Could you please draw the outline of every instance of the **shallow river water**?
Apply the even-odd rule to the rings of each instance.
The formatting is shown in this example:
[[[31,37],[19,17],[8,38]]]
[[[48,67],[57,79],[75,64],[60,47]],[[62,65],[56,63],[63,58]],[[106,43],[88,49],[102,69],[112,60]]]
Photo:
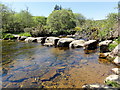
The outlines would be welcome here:
[[[113,64],[99,60],[99,49],[92,51],[88,51],[91,53],[87,53],[87,51],[84,51],[83,48],[70,49],[68,48],[48,47],[43,46],[39,43],[29,43],[14,41],[3,41],[2,44],[2,87],[5,88],[81,88],[83,84],[96,83],[102,83],[106,76],[107,76],[112,73],[110,72],[111,68],[115,67]]]

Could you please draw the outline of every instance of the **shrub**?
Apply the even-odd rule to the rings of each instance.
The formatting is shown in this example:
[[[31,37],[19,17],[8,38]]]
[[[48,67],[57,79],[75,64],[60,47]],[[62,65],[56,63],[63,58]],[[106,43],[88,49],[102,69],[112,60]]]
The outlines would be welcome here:
[[[35,37],[42,36],[46,36],[50,34],[50,31],[48,27],[46,26],[41,26],[43,25],[39,26],[35,28],[31,31],[31,35]]]
[[[26,36],[30,37],[32,35],[29,33],[22,33],[18,35],[22,36]]]
[[[83,30],[79,27],[75,27],[74,30],[77,31],[81,31]]]

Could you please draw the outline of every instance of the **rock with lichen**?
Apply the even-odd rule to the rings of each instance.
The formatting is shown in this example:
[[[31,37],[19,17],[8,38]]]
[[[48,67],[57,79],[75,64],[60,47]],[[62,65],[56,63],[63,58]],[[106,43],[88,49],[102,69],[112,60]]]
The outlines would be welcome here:
[[[112,71],[116,74],[120,75],[120,68],[113,68]]]
[[[110,86],[98,84],[85,84],[87,85],[83,85],[82,88],[92,89],[95,88],[102,88],[100,89],[105,88],[113,88]]]
[[[118,75],[113,74],[113,75],[108,76],[105,80],[105,82],[112,81],[118,84],[120,84],[120,76]]]

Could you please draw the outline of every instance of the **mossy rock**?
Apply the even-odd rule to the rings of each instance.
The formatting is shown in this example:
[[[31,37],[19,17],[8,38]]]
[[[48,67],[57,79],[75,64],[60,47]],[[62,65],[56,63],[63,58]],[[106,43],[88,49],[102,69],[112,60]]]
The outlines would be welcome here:
[[[7,39],[13,39],[15,37],[13,35],[8,33],[9,34],[5,34],[3,37],[3,39],[7,40],[5,39],[9,40]]]
[[[117,88],[120,88],[120,84],[117,83],[113,81],[106,81],[105,83],[110,86]]]

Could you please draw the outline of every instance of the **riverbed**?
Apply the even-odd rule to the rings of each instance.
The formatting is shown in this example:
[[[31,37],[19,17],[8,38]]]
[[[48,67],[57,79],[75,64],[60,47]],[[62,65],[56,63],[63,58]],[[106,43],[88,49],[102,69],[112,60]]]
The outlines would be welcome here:
[[[104,79],[112,73],[111,70],[112,68],[116,67],[115,65],[109,62],[105,62],[107,61],[99,59],[99,48],[95,50],[90,51],[86,51],[81,48],[77,48],[71,49],[63,47],[49,47],[43,46],[39,43],[26,43],[23,41],[2,41],[2,87],[5,88],[80,88],[85,84],[98,83],[102,84],[104,83]]]

